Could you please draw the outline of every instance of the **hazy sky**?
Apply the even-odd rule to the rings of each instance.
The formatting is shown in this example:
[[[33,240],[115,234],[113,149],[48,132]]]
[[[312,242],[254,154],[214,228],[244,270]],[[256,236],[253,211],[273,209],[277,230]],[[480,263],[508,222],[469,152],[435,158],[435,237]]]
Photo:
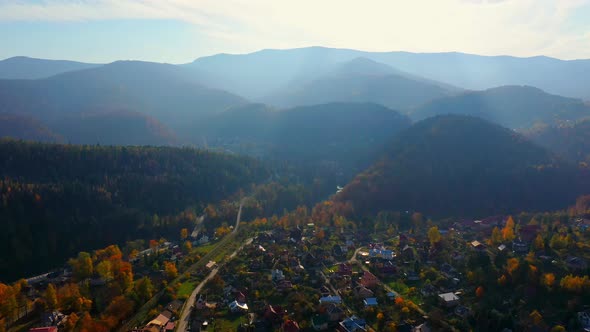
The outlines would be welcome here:
[[[396,51],[432,52],[453,51],[490,55],[504,54],[520,56],[546,55],[565,59],[590,58],[590,0],[346,0],[115,0],[0,0],[0,58],[22,55],[45,58],[78,60],[92,62],[108,62],[119,59],[136,59],[175,63],[189,62],[197,57],[219,53],[244,53],[266,48],[290,48],[317,45],[331,47],[353,48],[371,51]]]

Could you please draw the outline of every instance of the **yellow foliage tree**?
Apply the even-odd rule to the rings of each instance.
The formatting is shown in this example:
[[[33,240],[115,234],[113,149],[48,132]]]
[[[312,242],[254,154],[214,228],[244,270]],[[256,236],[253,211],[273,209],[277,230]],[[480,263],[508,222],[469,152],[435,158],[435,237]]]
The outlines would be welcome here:
[[[515,238],[515,233],[514,229],[515,225],[513,218],[510,215],[508,219],[507,219],[505,227],[502,230],[502,237],[504,241],[510,242],[514,240]]]
[[[186,240],[184,239],[188,238],[188,229],[186,228],[182,228],[180,234],[180,236],[181,240]]]
[[[177,277],[178,276],[178,272],[175,264],[172,262],[165,261],[164,264],[164,271],[167,278],[168,279],[173,279]]]
[[[499,227],[494,227],[493,232],[492,230],[491,240],[492,244],[496,245],[501,243],[503,238],[502,233],[498,228]]]
[[[519,267],[519,260],[516,258],[509,258],[507,262],[507,271],[511,276]]]
[[[550,289],[554,286],[556,279],[554,274],[552,273],[544,273],[542,277],[542,282],[545,287],[549,289]]]
[[[433,226],[428,230],[427,234],[430,242],[433,246],[441,240],[441,235],[439,230],[437,226]]]
[[[45,297],[44,297],[46,305],[48,310],[53,310],[57,309],[58,306],[57,293],[56,289],[54,285],[50,283],[47,287],[45,293]]]

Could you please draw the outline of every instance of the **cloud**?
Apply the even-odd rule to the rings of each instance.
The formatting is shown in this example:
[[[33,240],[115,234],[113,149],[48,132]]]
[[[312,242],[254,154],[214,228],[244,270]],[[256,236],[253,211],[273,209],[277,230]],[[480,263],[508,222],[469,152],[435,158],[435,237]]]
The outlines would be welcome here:
[[[321,0],[280,1],[274,0],[91,0],[73,1],[47,0],[38,2],[0,2],[0,21],[80,21],[126,19],[168,19],[184,21],[194,25],[210,38],[226,43],[228,51],[238,52],[251,51],[262,48],[283,48],[314,45],[355,48],[376,51],[404,50],[421,52],[458,51],[483,54],[510,54],[524,56],[543,54],[569,58],[590,57],[589,39],[590,21],[578,30],[566,29],[571,14],[581,7],[590,5],[590,0],[409,0],[369,0],[365,1]]]

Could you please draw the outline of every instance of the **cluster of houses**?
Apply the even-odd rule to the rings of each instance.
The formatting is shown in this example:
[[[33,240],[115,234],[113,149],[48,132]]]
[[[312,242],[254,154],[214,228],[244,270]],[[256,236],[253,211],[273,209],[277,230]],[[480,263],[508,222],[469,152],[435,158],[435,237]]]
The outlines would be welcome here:
[[[143,327],[137,328],[130,330],[130,332],[170,332],[174,331],[175,327],[175,321],[180,309],[182,308],[183,302],[178,300],[175,300],[166,305],[165,309],[160,312],[156,317],[152,319]]]

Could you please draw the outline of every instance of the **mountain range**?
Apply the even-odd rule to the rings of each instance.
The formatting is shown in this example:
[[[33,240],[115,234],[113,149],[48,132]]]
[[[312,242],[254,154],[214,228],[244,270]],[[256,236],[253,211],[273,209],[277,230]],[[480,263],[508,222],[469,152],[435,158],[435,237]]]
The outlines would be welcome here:
[[[189,64],[177,65],[135,61],[118,61],[108,64],[89,64],[18,57],[0,61],[0,136],[60,143],[120,145],[192,145],[296,163],[303,163],[341,175],[341,180],[346,181],[378,159],[402,130],[409,130],[412,121],[421,121],[412,128],[420,132],[422,120],[448,114],[459,114],[475,116],[527,134],[530,138],[571,162],[580,162],[588,154],[582,144],[566,144],[563,137],[584,137],[584,120],[590,116],[590,106],[579,98],[587,97],[587,60],[567,61],[545,58],[488,57],[455,53],[417,54],[401,52],[365,52],[353,50],[313,47],[291,50],[267,50],[241,55],[223,54],[200,58]],[[479,122],[447,121],[458,125],[458,132],[469,132],[467,126],[478,126]],[[494,146],[482,144],[482,150],[493,154]],[[474,152],[458,144],[457,149],[467,154]],[[414,142],[405,141],[408,146],[417,146]],[[544,134],[534,128],[545,128]]]

